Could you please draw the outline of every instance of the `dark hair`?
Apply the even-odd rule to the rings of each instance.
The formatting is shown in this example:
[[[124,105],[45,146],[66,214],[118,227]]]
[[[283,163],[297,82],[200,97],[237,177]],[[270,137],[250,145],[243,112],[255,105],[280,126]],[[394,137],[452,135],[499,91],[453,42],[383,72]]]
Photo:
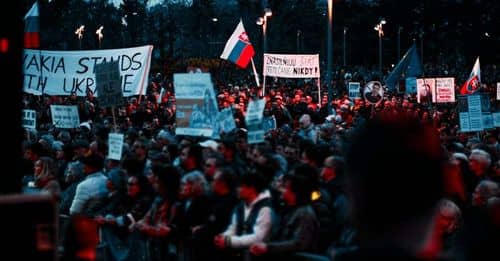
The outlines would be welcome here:
[[[311,195],[314,190],[314,185],[310,178],[306,176],[300,175],[291,174],[287,174],[283,176],[285,184],[289,182],[291,190],[295,193],[296,201],[297,205],[303,205],[311,203]]]
[[[438,201],[443,195],[443,177],[441,169],[445,159],[437,132],[429,125],[424,125],[416,117],[409,117],[403,114],[393,115],[383,113],[367,121],[353,133],[352,141],[346,155],[346,167],[348,183],[348,192],[351,196],[354,221],[361,231],[382,231],[395,224],[400,224],[413,218],[422,216],[432,211]]]
[[[220,173],[220,174],[218,178],[219,179],[224,182],[230,191],[233,191],[236,186],[237,182],[237,177],[235,171],[230,167],[227,166],[216,169],[218,170],[215,171]]]
[[[246,173],[241,176],[240,181],[240,186],[243,185],[249,186],[255,188],[257,192],[258,193],[262,192],[267,186],[266,180],[261,174],[255,173]]]
[[[159,165],[154,165],[152,169],[153,173],[157,178],[160,184],[165,190],[164,192],[167,199],[172,202],[176,200],[178,197],[180,185],[180,175],[177,169],[171,165],[167,164],[157,164]]]

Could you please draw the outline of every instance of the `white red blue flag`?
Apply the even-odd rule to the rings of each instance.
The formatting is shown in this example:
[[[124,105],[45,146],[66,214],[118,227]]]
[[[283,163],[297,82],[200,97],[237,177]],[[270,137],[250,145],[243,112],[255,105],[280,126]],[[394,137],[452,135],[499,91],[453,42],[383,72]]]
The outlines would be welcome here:
[[[235,30],[226,44],[223,52],[220,58],[231,61],[237,65],[242,68],[246,68],[251,59],[255,53],[254,49],[244,28],[241,19]]]
[[[479,58],[478,56],[475,63],[471,73],[468,79],[462,86],[460,90],[460,94],[463,95],[471,94],[475,92],[479,89],[481,82],[480,69],[480,65]]]
[[[38,2],[36,1],[27,13],[24,19],[25,21],[25,29],[24,44],[24,48],[35,49],[40,47],[39,26],[39,15]]]

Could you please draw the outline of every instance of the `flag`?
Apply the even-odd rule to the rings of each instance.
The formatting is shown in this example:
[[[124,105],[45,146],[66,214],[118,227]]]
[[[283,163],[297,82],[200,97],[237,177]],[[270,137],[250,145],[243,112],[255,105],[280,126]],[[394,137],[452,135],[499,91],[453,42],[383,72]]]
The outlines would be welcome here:
[[[254,56],[255,52],[253,47],[250,42],[247,34],[244,28],[241,19],[235,30],[229,39],[226,44],[223,52],[220,58],[231,61],[237,65],[242,68],[246,68],[251,58]]]
[[[479,57],[477,57],[471,73],[468,79],[462,86],[460,90],[460,94],[463,95],[471,94],[475,92],[479,89],[481,81],[480,70],[480,66]]]
[[[403,74],[405,78],[412,77],[417,77],[423,74],[423,70],[418,54],[417,49],[415,44],[413,44],[394,68],[394,70],[389,74],[385,80],[385,84],[389,90],[394,90],[395,86],[399,81]]]
[[[39,13],[38,2],[36,1],[31,8],[27,13],[24,19],[25,21],[24,49],[25,48],[31,48],[29,49],[39,48],[40,43],[39,32]]]

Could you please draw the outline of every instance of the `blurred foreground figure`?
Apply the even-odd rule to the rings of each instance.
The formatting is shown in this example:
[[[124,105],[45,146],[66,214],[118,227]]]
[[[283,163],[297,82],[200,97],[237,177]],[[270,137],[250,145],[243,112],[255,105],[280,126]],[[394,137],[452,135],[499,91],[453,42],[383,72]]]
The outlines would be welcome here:
[[[399,115],[383,113],[369,120],[352,134],[352,143],[346,155],[346,164],[348,184],[348,193],[352,201],[352,215],[354,224],[359,234],[360,247],[350,251],[339,253],[333,258],[336,260],[421,260],[419,253],[431,234],[435,208],[444,192],[443,185],[442,166],[445,160],[443,151],[440,146],[439,138],[431,126],[422,125],[416,118]]]

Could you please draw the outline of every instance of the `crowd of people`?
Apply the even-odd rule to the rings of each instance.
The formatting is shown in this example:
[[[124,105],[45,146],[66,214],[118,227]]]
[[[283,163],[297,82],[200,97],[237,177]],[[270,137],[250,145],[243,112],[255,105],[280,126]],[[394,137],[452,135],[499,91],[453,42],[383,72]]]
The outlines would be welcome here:
[[[101,108],[90,92],[86,97],[68,96],[34,96],[26,93],[23,98],[24,108],[37,111],[37,129],[26,129],[23,147],[25,167],[22,177],[24,193],[50,193],[59,201],[60,227],[60,250],[63,260],[97,260],[269,260],[273,259],[320,260],[478,260],[485,256],[499,256],[495,248],[500,238],[500,134],[497,129],[468,133],[461,132],[455,104],[418,104],[414,94],[386,92],[384,100],[376,105],[368,104],[361,98],[348,98],[346,87],[347,81],[359,81],[362,87],[370,78],[357,69],[338,71],[333,82],[335,92],[330,104],[327,89],[323,88],[319,101],[315,82],[274,80],[266,87],[264,116],[276,118],[276,128],[268,131],[262,144],[248,144],[245,115],[249,100],[258,98],[260,90],[245,80],[215,84],[219,109],[232,108],[236,126],[233,131],[221,134],[219,140],[187,136],[175,135],[175,95],[172,84],[160,74],[153,76],[145,96],[126,99],[124,105],[116,108],[116,118],[109,108]],[[52,104],[77,105],[81,123],[78,128],[60,129],[52,125],[50,110]],[[121,160],[108,159],[108,135],[115,132],[123,133],[125,138]],[[95,225],[95,235],[79,248],[79,233],[75,236],[73,221],[83,219]],[[496,108],[495,76],[487,76],[481,91],[490,95],[492,109]]]

